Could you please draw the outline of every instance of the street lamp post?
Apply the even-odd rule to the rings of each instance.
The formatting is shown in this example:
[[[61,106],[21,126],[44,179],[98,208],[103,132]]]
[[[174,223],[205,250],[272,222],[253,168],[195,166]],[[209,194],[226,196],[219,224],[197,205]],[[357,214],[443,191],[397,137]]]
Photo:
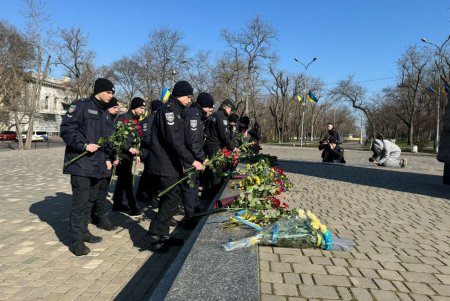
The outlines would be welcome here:
[[[302,112],[301,127],[300,146],[303,147],[304,127],[304,120],[305,108],[306,102],[305,104],[306,98],[306,75],[308,68],[313,62],[317,60],[317,57],[313,57],[313,59],[307,64],[306,65],[299,60],[298,58],[294,58],[294,61],[300,64],[304,67],[304,81],[302,97],[303,97],[302,102]]]
[[[437,49],[438,61],[437,65],[438,69],[438,90],[437,88],[438,96],[437,94],[436,112],[437,116],[436,117],[436,128],[435,147],[435,152],[438,153],[439,145],[439,139],[440,137],[439,132],[440,128],[439,124],[440,118],[440,114],[441,92],[441,87],[440,89],[441,82],[440,75],[442,64],[442,50],[444,46],[450,39],[450,34],[448,37],[443,43],[440,47],[437,45],[428,41],[426,38],[421,38],[421,41],[425,43],[433,46]]]

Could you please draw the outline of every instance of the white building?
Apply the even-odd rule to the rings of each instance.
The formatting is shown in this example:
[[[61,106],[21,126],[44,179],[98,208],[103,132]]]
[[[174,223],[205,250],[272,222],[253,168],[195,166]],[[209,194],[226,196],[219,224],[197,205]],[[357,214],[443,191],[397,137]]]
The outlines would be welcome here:
[[[50,135],[59,133],[62,118],[69,106],[74,100],[75,95],[69,88],[69,78],[64,78],[60,80],[48,78],[43,84],[41,90],[40,99],[38,103],[37,112],[35,117],[34,128],[35,131],[47,131]],[[30,88],[34,85],[31,83]]]
[[[49,135],[55,135],[59,134],[59,130],[62,118],[70,104],[74,101],[75,94],[69,88],[69,78],[64,78],[60,80],[51,78],[47,78],[43,83],[41,90],[39,101],[37,105],[34,125],[33,127],[34,131],[47,131]],[[14,125],[14,120],[12,114],[4,107],[0,107],[0,111],[4,116],[7,115],[6,120],[10,120],[0,125],[1,130],[7,129],[8,125]],[[27,86],[26,95],[30,95],[34,88],[35,83],[31,80]],[[28,116],[25,116],[22,121],[23,130],[26,131],[28,127]],[[16,130],[15,126],[10,130]]]

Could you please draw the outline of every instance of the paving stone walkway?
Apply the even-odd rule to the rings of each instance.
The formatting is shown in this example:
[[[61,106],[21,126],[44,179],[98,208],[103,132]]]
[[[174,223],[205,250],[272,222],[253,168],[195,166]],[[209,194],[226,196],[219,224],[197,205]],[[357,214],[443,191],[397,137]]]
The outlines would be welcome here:
[[[288,172],[288,177],[295,183],[295,189],[287,194],[286,198],[291,208],[298,207],[312,210],[337,236],[351,239],[354,245],[350,251],[325,251],[309,249],[304,250],[283,248],[259,247],[261,290],[261,301],[335,300],[450,300],[450,186],[442,185],[443,164],[435,160],[435,155],[406,153],[408,165],[405,169],[386,168],[371,166],[368,161],[371,152],[361,151],[346,151],[346,165],[320,163],[320,152],[313,148],[265,146],[262,152],[278,156],[280,168]]]
[[[103,241],[98,244],[87,244],[92,252],[87,256],[77,257],[68,251],[69,233],[68,225],[71,202],[70,177],[62,174],[64,148],[0,152],[0,205],[2,209],[0,215],[0,300],[144,300],[152,291],[176,255],[179,248],[173,248],[168,254],[151,254],[141,240],[149,225],[149,219],[132,218],[122,213],[112,213],[112,220],[119,226],[118,230],[111,232],[104,231],[90,225],[90,232],[103,237]],[[190,233],[176,229],[178,237],[186,237]]]
[[[442,185],[443,165],[432,155],[407,153],[409,165],[404,169],[390,169],[370,166],[367,161],[369,152],[346,150],[346,166],[319,163],[320,151],[311,148],[264,146],[263,152],[278,156],[280,160],[279,166],[288,172],[296,188],[285,196],[290,206],[311,209],[338,236],[351,239],[354,244],[351,251],[346,252],[259,247],[261,300],[450,300],[450,186]],[[145,300],[177,254],[177,248],[166,255],[153,254],[145,249],[141,239],[148,227],[149,221],[130,217],[124,214],[114,213],[112,218],[119,227],[117,231],[109,232],[90,227],[91,232],[104,237],[100,244],[90,244],[91,253],[84,257],[74,257],[67,248],[69,230],[68,222],[71,200],[69,177],[61,173],[64,148],[50,148],[24,152],[8,151],[0,152],[0,280],[0,300]],[[189,233],[176,230],[179,236],[187,237]]]

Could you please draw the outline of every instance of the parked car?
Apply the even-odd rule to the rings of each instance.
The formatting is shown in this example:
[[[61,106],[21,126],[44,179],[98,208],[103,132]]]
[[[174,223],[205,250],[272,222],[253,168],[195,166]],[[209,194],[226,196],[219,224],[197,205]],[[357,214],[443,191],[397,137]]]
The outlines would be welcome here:
[[[0,141],[13,140],[15,140],[17,135],[15,131],[1,131],[0,134]]]
[[[48,133],[45,131],[34,131],[32,136],[32,140],[33,142],[42,141],[48,141]],[[22,132],[22,140],[24,141],[26,140],[27,132],[25,131],[26,132]],[[16,139],[17,141],[17,138]]]

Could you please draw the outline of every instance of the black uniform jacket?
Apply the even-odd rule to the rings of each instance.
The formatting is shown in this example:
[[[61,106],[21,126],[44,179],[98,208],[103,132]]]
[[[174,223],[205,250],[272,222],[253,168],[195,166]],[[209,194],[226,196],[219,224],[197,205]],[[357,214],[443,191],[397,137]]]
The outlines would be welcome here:
[[[170,97],[167,103],[160,109],[156,112],[152,126],[151,133],[151,145],[148,158],[149,164],[148,173],[153,175],[173,177],[180,177],[183,173],[183,165],[191,166],[195,160],[191,152],[186,148],[184,138],[184,121],[183,114],[186,108],[175,98]]]
[[[147,159],[151,145],[151,129],[154,118],[154,114],[149,114],[148,116],[143,119],[140,123],[142,130],[143,134],[140,145],[140,155],[143,162]]]
[[[63,117],[60,129],[60,134],[66,145],[64,161],[65,163],[84,152],[87,145],[92,143],[97,144],[101,137],[105,137],[110,135],[110,130],[107,125],[111,122],[111,116],[108,111],[104,110],[102,103],[92,96],[89,98],[76,101],[71,104],[65,116]],[[89,153],[85,156],[69,165],[63,169],[63,173],[81,176],[97,178],[107,177],[106,166],[107,152],[107,145],[93,153]]]
[[[185,125],[184,129],[185,143],[186,147],[192,154],[195,160],[202,162],[205,160],[205,154],[203,149],[204,143],[204,129],[206,118],[201,108],[198,104],[194,103],[191,107],[186,110],[185,115]],[[185,166],[185,168],[189,168],[191,166]]]
[[[232,151],[234,147],[231,141],[230,132],[229,127],[228,120],[222,108],[221,107],[218,111],[214,112],[210,118],[206,121],[205,130],[206,137],[205,144],[205,150],[208,156],[212,156],[219,150],[225,147]]]

